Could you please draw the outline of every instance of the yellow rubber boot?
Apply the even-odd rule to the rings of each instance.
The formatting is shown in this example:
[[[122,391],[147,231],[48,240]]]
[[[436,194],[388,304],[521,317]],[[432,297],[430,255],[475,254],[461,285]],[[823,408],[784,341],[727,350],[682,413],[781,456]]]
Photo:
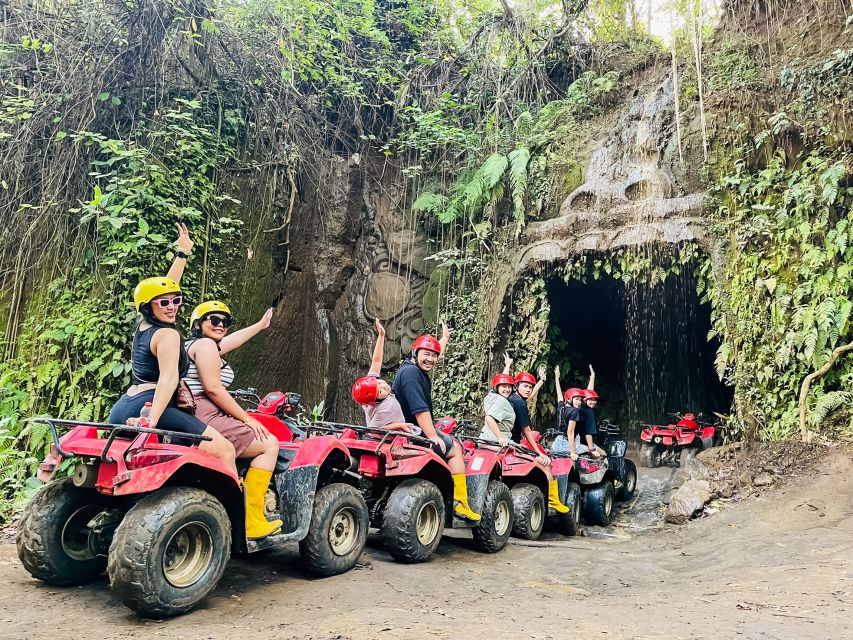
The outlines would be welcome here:
[[[480,520],[481,516],[473,511],[468,504],[467,487],[466,474],[452,474],[454,485],[454,514],[466,520],[476,522]]]
[[[282,526],[282,521],[277,519],[269,522],[264,515],[264,503],[267,489],[272,475],[271,471],[249,467],[244,480],[246,511],[246,535],[248,539],[256,540],[270,535],[278,531]]]
[[[559,493],[557,480],[550,480],[549,486],[548,507],[554,509],[559,513],[570,513],[570,508],[562,503],[559,498]]]

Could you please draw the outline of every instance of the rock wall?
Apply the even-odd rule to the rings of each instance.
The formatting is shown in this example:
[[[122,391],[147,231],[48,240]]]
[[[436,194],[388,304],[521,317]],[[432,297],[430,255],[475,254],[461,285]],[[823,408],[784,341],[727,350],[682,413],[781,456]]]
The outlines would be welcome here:
[[[301,392],[308,408],[325,401],[328,417],[340,420],[361,419],[361,415],[349,397],[351,382],[366,371],[375,338],[372,321],[379,319],[387,329],[384,365],[393,370],[423,327],[422,302],[429,272],[425,239],[417,234],[408,213],[401,208],[402,195],[393,178],[381,178],[382,171],[357,155],[347,158],[332,156],[318,175],[304,176],[290,234],[292,251],[287,272],[283,272],[283,233],[271,243],[271,253],[243,282],[239,316],[250,322],[273,300],[276,311],[271,328],[234,355],[233,361],[238,373],[237,384],[265,389],[286,389]]]

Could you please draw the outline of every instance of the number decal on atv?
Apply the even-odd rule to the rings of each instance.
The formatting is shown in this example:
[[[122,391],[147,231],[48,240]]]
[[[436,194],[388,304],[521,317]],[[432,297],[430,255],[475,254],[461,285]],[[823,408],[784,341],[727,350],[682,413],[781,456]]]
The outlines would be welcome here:
[[[472,461],[470,469],[473,471],[479,471],[482,467],[484,460],[481,456],[476,456]]]

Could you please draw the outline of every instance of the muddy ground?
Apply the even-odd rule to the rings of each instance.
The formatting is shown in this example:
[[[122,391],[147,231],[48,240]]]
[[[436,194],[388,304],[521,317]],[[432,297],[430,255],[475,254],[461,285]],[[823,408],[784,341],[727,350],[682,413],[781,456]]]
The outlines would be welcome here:
[[[219,587],[203,608],[182,617],[162,622],[139,619],[111,596],[105,580],[81,588],[51,588],[31,579],[18,562],[13,544],[0,544],[0,638],[7,638],[214,638],[218,639],[285,638],[338,640],[440,638],[674,638],[820,639],[853,637],[853,478],[850,450],[829,452],[815,470],[749,500],[724,502],[717,513],[681,527],[659,525],[659,506],[673,470],[641,470],[640,494],[620,511],[615,527],[588,529],[588,536],[566,539],[551,534],[536,544],[515,540],[500,554],[489,556],[472,551],[466,534],[447,534],[433,561],[408,567],[391,561],[378,540],[372,538],[359,569],[331,579],[313,580],[303,576],[296,548],[233,561]]]

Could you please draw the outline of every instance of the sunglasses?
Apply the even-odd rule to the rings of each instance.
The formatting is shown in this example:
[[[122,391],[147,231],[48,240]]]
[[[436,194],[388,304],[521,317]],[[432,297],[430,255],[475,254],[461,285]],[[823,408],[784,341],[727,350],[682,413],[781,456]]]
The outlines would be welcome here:
[[[183,296],[176,296],[176,297],[168,299],[163,298],[152,301],[158,305],[162,309],[166,308],[173,305],[177,307],[181,305],[184,300]]]
[[[205,318],[210,321],[211,325],[215,327],[219,326],[220,324],[225,328],[229,328],[232,324],[233,321],[231,317],[226,316],[210,315]]]

